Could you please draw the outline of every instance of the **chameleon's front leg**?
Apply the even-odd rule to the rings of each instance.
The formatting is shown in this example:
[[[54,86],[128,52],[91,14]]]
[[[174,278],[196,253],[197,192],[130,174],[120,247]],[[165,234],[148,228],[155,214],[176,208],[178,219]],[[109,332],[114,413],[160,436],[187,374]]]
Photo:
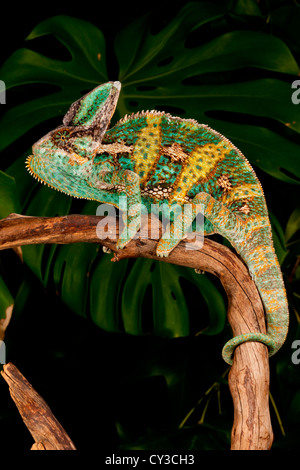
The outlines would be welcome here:
[[[120,208],[124,225],[124,227],[120,235],[116,245],[117,249],[123,249],[136,234],[140,228],[141,222],[141,197],[139,176],[135,173],[129,170],[119,170],[115,175],[115,184],[123,185],[126,198],[125,203],[125,207],[121,204]]]
[[[98,186],[106,187],[119,193],[118,200],[116,203],[117,207],[121,210],[121,214],[124,226],[117,242],[117,249],[123,249],[135,235],[140,228],[141,218],[141,196],[139,178],[137,174],[129,170],[119,169],[113,169],[112,171],[106,170],[101,171],[99,174]]]

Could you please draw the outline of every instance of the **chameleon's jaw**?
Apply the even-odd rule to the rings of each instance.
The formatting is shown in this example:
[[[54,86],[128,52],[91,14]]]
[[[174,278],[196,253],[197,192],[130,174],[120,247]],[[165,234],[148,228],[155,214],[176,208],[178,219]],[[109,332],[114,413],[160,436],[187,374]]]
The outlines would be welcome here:
[[[33,169],[31,162],[34,157],[34,155],[29,155],[26,159],[25,166],[26,164],[26,168],[33,177],[41,183],[43,184],[47,184],[50,188],[52,186],[50,185],[39,176]]]
[[[34,160],[35,156],[35,154],[27,156],[25,164],[27,169],[32,176],[41,183],[55,190],[68,195],[72,197],[79,198],[81,198],[79,196],[72,194],[72,191],[69,192],[66,190],[61,189],[51,184],[40,176],[36,172],[33,167],[32,161]]]
[[[51,164],[51,157],[45,162],[34,152],[26,158],[25,164],[28,171],[36,180],[50,188],[54,189],[73,198],[90,200],[94,200],[100,202],[107,202],[107,195],[113,195],[113,185],[108,183],[102,182],[95,184],[95,188],[92,188],[90,184],[85,181],[85,178],[80,178],[77,173],[76,168],[69,164],[66,166],[65,162],[61,161],[61,165],[57,167]],[[89,174],[90,167],[85,166],[85,171]]]
[[[42,182],[41,178],[37,175],[36,174],[32,169],[31,165],[31,161],[34,156],[35,155],[29,155],[26,159],[25,164],[26,168],[33,177],[37,179],[41,182]]]

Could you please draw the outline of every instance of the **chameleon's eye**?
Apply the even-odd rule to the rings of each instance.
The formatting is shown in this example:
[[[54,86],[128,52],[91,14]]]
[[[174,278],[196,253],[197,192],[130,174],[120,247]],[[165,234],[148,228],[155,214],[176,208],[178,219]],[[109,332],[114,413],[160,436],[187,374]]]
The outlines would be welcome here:
[[[66,144],[72,134],[72,133],[71,129],[67,128],[61,128],[53,133],[52,138],[53,143],[57,146],[62,147]]]

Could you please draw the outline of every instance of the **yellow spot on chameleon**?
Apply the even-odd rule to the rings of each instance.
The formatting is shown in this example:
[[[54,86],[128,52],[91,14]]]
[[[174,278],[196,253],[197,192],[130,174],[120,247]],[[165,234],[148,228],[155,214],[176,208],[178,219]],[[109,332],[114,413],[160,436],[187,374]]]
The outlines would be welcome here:
[[[258,184],[242,184],[242,185],[235,187],[229,192],[225,192],[220,199],[222,203],[228,204],[234,201],[242,199],[246,199],[254,197],[262,197],[262,192]]]
[[[225,158],[227,153],[230,148],[226,142],[220,142],[217,144],[210,143],[203,146],[198,146],[190,153],[189,158],[183,168],[175,184],[173,197],[170,202],[182,200],[183,201],[186,195],[193,185],[197,183],[199,180],[208,178],[210,173],[216,166],[219,162]],[[176,188],[181,187],[180,195],[176,197]]]
[[[80,156],[81,155],[75,154],[71,154],[68,163],[72,166],[74,166],[75,163],[79,165],[81,165],[89,161],[89,158]]]
[[[261,229],[262,227],[266,227],[269,226],[269,221],[268,216],[262,216],[257,214],[253,214],[248,217],[245,227],[250,227],[250,229],[245,231],[244,235],[244,239],[243,243],[248,243],[248,240],[252,237],[254,232]]]
[[[261,247],[256,247],[252,250],[247,253],[247,258],[249,262],[249,259],[253,267],[253,271],[259,275],[260,275],[270,268],[274,267],[274,249],[270,246],[259,246]],[[273,255],[269,258],[266,256],[270,254]]]
[[[135,164],[134,170],[140,177],[140,184],[141,184],[148,180],[148,177],[152,170],[160,155],[161,141],[161,130],[160,125],[162,116],[158,115],[152,115],[151,119],[147,119],[147,126],[141,130],[132,154],[132,160]]]
[[[283,307],[283,303],[281,298],[282,296],[282,289],[268,289],[270,290],[265,289],[261,289],[261,294],[263,297],[265,306],[266,306],[268,313],[272,313],[275,312]]]

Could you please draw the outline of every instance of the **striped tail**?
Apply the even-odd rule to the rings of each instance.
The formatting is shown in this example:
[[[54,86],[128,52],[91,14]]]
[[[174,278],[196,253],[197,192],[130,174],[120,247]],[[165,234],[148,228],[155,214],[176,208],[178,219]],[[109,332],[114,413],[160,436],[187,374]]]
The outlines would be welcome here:
[[[289,320],[288,306],[285,288],[280,267],[277,258],[273,245],[269,226],[265,226],[256,229],[251,235],[242,242],[236,244],[236,249],[246,263],[260,294],[265,309],[267,322],[267,334],[257,333],[253,333],[237,336],[225,344],[222,354],[225,361],[230,364],[232,363],[232,357],[234,349],[237,345],[247,341],[257,341],[266,344],[269,348],[269,355],[271,356],[277,352],[285,341],[287,335]]]

